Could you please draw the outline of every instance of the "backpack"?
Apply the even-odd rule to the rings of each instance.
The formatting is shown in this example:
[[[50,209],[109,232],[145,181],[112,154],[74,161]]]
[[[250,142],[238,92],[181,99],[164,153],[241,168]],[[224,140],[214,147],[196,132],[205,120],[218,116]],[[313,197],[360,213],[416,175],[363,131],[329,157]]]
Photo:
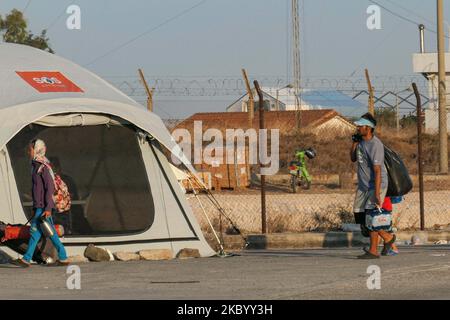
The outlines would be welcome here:
[[[67,212],[70,210],[71,206],[71,197],[67,186],[65,182],[61,179],[60,175],[55,174],[54,177],[55,192],[53,196],[55,207],[58,213],[62,213]]]
[[[413,188],[413,184],[406,167],[399,155],[394,151],[386,146],[384,146],[384,163],[387,171],[388,181],[388,188],[386,196],[391,197],[395,197],[402,196],[408,193]]]
[[[71,197],[67,186],[65,182],[61,178],[59,174],[53,173],[54,188],[53,201],[54,199],[55,208],[58,213],[64,213],[69,211],[71,207]],[[37,172],[42,172],[43,168],[47,167],[48,170],[52,170],[51,166],[44,164],[43,163]]]

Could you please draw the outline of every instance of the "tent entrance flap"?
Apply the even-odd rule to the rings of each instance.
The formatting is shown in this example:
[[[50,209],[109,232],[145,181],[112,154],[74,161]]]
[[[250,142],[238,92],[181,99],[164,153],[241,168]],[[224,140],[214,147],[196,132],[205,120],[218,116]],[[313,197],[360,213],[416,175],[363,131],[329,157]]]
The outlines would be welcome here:
[[[70,212],[54,215],[61,221],[57,221],[65,227],[67,236],[95,236],[141,234],[153,225],[155,215],[154,202],[146,169],[142,156],[136,131],[126,126],[91,125],[87,126],[51,127],[34,124],[24,128],[12,139],[8,142],[7,146],[22,205],[28,218],[32,215],[30,165],[26,152],[27,146],[32,139],[39,138],[44,140],[47,146],[47,156],[53,164],[55,172],[59,173],[68,186],[73,202]]]
[[[61,127],[82,126],[105,125],[130,125],[130,123],[124,120],[117,117],[103,114],[87,113],[71,113],[65,114],[51,115],[44,117],[34,122],[36,124],[48,127]]]

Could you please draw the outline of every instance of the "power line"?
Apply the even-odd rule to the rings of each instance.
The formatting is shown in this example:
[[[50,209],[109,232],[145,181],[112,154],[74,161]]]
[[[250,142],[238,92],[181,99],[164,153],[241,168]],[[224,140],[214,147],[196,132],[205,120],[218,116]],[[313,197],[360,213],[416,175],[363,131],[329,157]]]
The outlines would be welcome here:
[[[366,62],[368,58],[374,55],[375,53],[381,46],[386,40],[392,36],[394,32],[398,30],[397,28],[394,28],[391,32],[378,43],[374,48],[375,49],[371,49],[369,54],[368,55],[367,54],[365,59],[358,67],[354,69],[350,75],[351,77],[354,76],[357,71],[359,71]],[[372,0],[368,0],[368,1],[377,5],[395,16],[400,18],[403,20],[418,26],[420,23],[415,22],[415,21],[408,18],[404,17],[380,4],[376,1]],[[434,32],[433,30],[429,30],[429,31]],[[408,10],[412,12],[414,11],[410,10]],[[396,27],[399,23],[397,23]]]
[[[423,16],[418,14],[414,11],[408,8],[404,7],[397,3],[391,0],[385,0],[397,7],[402,9],[407,12],[420,18],[431,23],[431,24],[435,24],[436,22],[429,19]]]
[[[417,26],[419,26],[420,23],[417,22],[391,10],[384,6],[373,0],[367,0],[370,2],[377,5],[393,15],[401,19]],[[435,34],[437,34],[437,31],[433,29],[427,28],[425,29]],[[449,36],[443,35],[445,36],[443,37],[450,38]]]
[[[370,51],[367,55],[363,56],[365,57],[362,63],[356,68],[353,71],[350,75],[350,77],[353,77],[357,71],[359,71],[370,57],[372,57],[385,41],[389,38],[394,34],[394,32],[398,30],[399,29],[395,28],[388,34],[372,49]],[[399,22],[394,26],[397,27],[400,22]]]
[[[66,12],[66,8],[64,8],[56,18],[49,24],[47,28],[44,29],[47,30],[47,31],[51,29],[59,20]],[[67,3],[67,5],[65,7],[70,3],[74,3],[72,2],[74,1],[70,0]]]
[[[28,1],[23,10],[22,11],[23,15],[25,13],[32,0],[28,0]]]
[[[184,15],[205,3],[205,2],[209,0],[202,0],[193,6],[168,19],[156,26],[134,37],[122,44],[112,49],[98,57],[83,66],[88,66],[109,55],[119,50],[140,38],[150,33],[155,31],[165,25],[171,22]]]
[[[368,1],[377,5],[393,15],[403,20],[413,24],[417,26],[420,24],[415,21],[403,16],[391,10],[384,6],[373,0],[368,0]]]

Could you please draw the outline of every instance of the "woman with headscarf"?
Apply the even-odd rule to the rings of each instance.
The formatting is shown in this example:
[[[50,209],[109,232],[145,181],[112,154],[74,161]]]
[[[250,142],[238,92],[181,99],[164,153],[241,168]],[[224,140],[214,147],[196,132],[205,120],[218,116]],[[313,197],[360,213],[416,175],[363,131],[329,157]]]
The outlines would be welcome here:
[[[46,219],[51,225],[53,229],[53,234],[50,239],[57,250],[59,259],[56,263],[58,265],[68,265],[67,256],[65,249],[54,227],[51,217],[51,212],[55,207],[53,196],[55,188],[54,183],[54,174],[50,163],[46,156],[46,147],[45,142],[39,139],[35,139],[30,142],[28,149],[28,154],[31,160],[32,188],[32,192],[34,215],[31,221],[30,234],[30,238],[27,251],[23,257],[13,261],[14,264],[23,267],[29,267],[36,247],[43,234],[40,225],[41,219]]]

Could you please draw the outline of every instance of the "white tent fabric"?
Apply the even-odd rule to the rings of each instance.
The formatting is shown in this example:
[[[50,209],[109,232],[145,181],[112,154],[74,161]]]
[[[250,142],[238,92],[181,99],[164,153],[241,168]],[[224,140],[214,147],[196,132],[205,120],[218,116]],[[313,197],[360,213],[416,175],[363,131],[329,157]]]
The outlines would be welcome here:
[[[36,124],[49,127],[70,126],[75,126],[98,125],[117,125],[130,124],[127,122],[121,121],[121,119],[109,116],[96,114],[88,114],[78,113],[80,114],[73,113],[75,114],[59,115],[51,115],[40,119],[35,122]]]
[[[15,44],[1,43],[0,48],[1,55],[0,64],[0,119],[9,119],[14,121],[1,121],[0,126],[0,151],[7,142],[25,126],[49,115],[63,113],[101,113],[115,115],[132,123],[149,133],[172,152],[191,171],[195,174],[195,170],[167,130],[161,119],[153,113],[148,112],[145,108],[94,74],[69,61],[55,55],[31,47]],[[83,90],[83,92],[61,92],[41,93],[18,76],[17,72],[26,71],[41,71],[43,70],[56,71],[60,72]]]
[[[5,108],[0,108],[0,118],[5,119],[13,119],[13,121],[7,121],[0,123],[0,149],[2,149],[8,141],[24,127],[30,123],[34,123],[40,119],[52,115],[66,113],[90,113],[111,114],[119,117],[135,125],[144,131],[149,133],[174,154],[190,171],[195,172],[189,160],[186,158],[181,149],[175,142],[162,121],[158,116],[148,111],[141,107],[135,108],[130,105],[114,101],[78,98],[57,98],[59,99],[44,100],[23,104]]]
[[[17,210],[22,210],[6,148],[7,143],[24,128],[30,124],[35,123],[51,127],[80,125],[115,124],[124,121],[132,124],[170,150],[195,175],[195,170],[180,148],[175,142],[160,118],[94,74],[61,57],[27,46],[2,43],[0,47],[0,196],[1,210],[8,213],[0,213],[2,219],[15,215]],[[154,169],[161,176],[150,180],[153,192],[161,193],[153,197],[160,202],[155,201],[155,210],[165,211],[166,231],[158,227],[151,230],[153,238],[159,232],[168,239],[175,230],[183,233],[186,222],[192,232],[185,232],[187,237],[192,233],[198,237],[198,246],[203,257],[215,254],[206,242],[196,221],[189,221],[195,218],[185,200],[180,188],[173,188],[177,183],[169,165],[162,153],[156,152],[150,147],[141,146],[145,164],[147,170]],[[42,72],[40,71],[59,72],[83,91],[81,92],[41,92],[19,76],[18,72]],[[123,250],[133,250],[146,248],[144,239],[141,235],[128,238],[120,237]],[[191,240],[170,243],[173,248],[181,248],[194,244]],[[165,243],[152,243],[152,248],[165,248]],[[139,239],[140,245],[131,245],[128,240]],[[184,220],[180,220],[176,213],[183,210]],[[63,243],[75,243],[78,241],[70,238]],[[164,224],[160,218],[155,220],[157,224]],[[24,218],[10,222],[21,223]],[[170,230],[169,226],[176,226]],[[115,242],[108,238],[108,242]]]
[[[184,180],[189,178],[188,174],[171,164],[170,165],[170,166],[175,175],[176,179],[179,181]]]
[[[2,98],[0,102],[0,109],[7,107],[43,100],[62,98],[85,98],[115,101],[131,105],[137,108],[144,109],[139,104],[94,74],[70,61],[53,54],[34,48],[17,44],[1,43],[0,46],[1,57],[0,64],[0,78]],[[56,92],[42,94],[31,86],[26,84],[23,79],[16,74],[16,72],[29,72],[31,71],[56,71],[60,72],[84,91],[83,93],[73,92],[64,92],[60,93]]]

